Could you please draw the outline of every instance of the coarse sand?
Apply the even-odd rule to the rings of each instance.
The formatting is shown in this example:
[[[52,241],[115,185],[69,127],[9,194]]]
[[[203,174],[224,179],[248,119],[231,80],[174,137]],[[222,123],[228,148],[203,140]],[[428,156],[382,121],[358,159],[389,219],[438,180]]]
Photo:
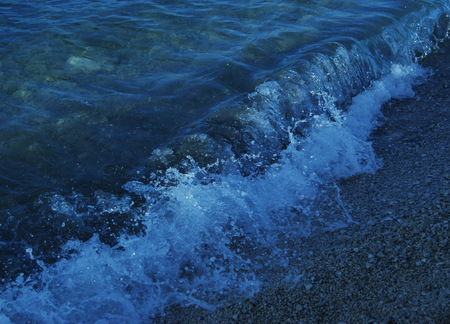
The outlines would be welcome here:
[[[171,306],[156,322],[167,323],[450,323],[449,237],[450,159],[449,145],[450,139],[450,40],[439,44],[439,48],[420,63],[432,71],[426,82],[414,87],[415,97],[406,99],[390,101],[383,106],[384,124],[372,133],[372,141],[377,154],[383,160],[383,167],[374,174],[362,174],[338,181],[337,185],[340,190],[340,199],[355,223],[345,228],[299,239],[294,243],[302,255],[301,263],[292,266],[292,272],[301,274],[296,282],[276,281],[253,297],[238,301],[231,305],[210,311],[194,307]],[[280,277],[285,277],[290,273],[288,268]]]

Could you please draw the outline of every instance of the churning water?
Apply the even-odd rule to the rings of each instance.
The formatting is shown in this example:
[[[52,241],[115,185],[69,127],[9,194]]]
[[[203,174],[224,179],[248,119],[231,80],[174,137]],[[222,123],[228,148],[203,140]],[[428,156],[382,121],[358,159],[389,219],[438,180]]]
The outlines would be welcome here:
[[[340,202],[335,180],[363,172],[374,172],[382,165],[371,148],[370,133],[381,121],[380,106],[389,99],[413,96],[412,85],[423,80],[426,73],[416,62],[418,57],[428,54],[440,40],[449,36],[449,0],[419,0],[359,1],[355,0],[217,1],[72,0],[66,1],[22,1],[16,4],[0,0],[0,224],[1,274],[0,322],[60,323],[65,322],[144,322],[175,302],[211,308],[237,297],[251,295],[266,284],[274,265],[285,268],[296,253],[278,243],[287,237],[310,235],[322,228],[340,228],[352,221]],[[334,213],[325,213],[318,208],[325,195],[334,205]]]

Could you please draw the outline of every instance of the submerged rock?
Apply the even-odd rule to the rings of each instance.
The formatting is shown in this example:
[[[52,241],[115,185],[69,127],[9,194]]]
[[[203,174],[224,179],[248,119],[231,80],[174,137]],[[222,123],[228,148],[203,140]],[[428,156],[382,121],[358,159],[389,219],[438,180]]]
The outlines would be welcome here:
[[[71,72],[76,73],[91,73],[96,72],[100,70],[110,70],[107,65],[102,62],[87,58],[75,56],[71,56],[67,61],[67,64]]]

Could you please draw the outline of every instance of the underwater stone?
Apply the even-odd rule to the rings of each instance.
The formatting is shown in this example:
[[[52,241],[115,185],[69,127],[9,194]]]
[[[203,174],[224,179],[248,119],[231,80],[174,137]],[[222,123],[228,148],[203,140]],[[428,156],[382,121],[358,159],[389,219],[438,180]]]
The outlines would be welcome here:
[[[95,61],[91,59],[80,57],[75,56],[71,56],[67,61],[67,63],[71,69],[75,72],[80,73],[90,73],[95,72],[102,69],[103,68],[103,64]]]

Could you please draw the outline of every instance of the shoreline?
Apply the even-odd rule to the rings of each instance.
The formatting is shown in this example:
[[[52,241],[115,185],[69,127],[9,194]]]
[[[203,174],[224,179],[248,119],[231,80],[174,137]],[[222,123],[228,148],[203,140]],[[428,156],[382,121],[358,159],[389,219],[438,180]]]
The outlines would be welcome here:
[[[340,192],[340,197],[348,212],[356,223],[342,229],[298,239],[295,243],[302,255],[301,265],[290,266],[293,274],[300,272],[301,279],[292,284],[283,281],[235,304],[209,311],[191,306],[185,307],[171,306],[163,317],[156,318],[156,322],[167,323],[343,323],[365,322],[376,323],[403,323],[407,322],[434,323],[444,323],[450,321],[450,286],[448,224],[450,193],[450,93],[450,39],[440,44],[440,49],[424,58],[421,65],[432,69],[433,73],[426,82],[414,87],[415,97],[391,101],[383,105],[382,111],[386,119],[383,125],[373,132],[371,140],[377,154],[383,161],[383,167],[374,174],[360,174],[337,182]]]

